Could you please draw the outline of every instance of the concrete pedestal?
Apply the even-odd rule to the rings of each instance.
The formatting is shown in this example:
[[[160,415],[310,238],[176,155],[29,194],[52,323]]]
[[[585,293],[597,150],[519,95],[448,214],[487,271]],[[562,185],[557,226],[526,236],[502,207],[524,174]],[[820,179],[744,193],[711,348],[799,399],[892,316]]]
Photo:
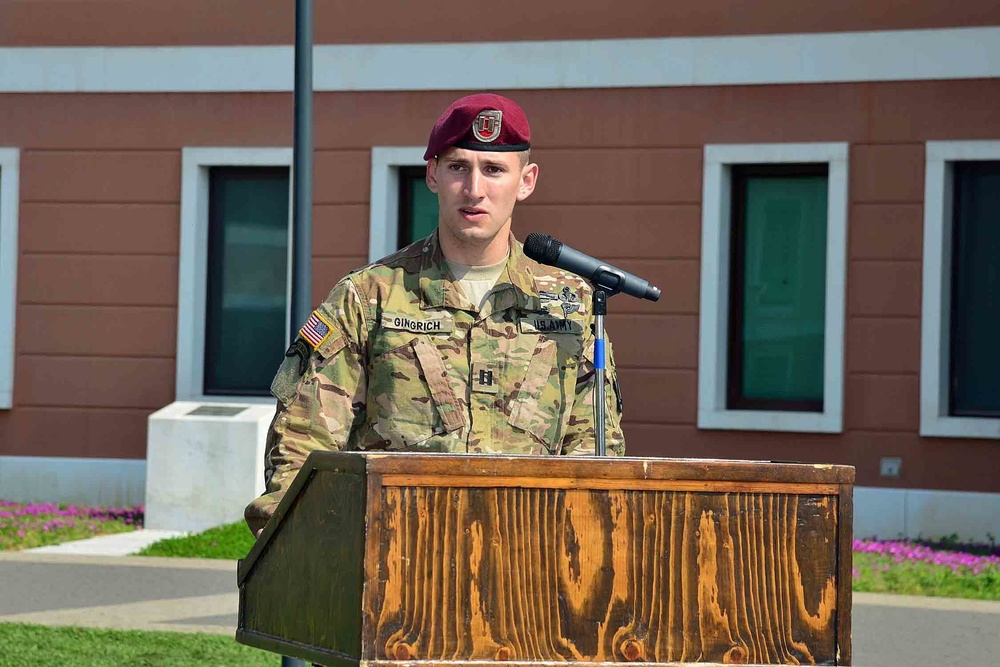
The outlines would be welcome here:
[[[211,404],[191,402],[175,402],[151,415],[148,422],[145,523],[147,529],[199,532],[211,527],[240,520],[247,503],[264,491],[263,475],[265,436],[274,412],[273,406],[257,404]]]

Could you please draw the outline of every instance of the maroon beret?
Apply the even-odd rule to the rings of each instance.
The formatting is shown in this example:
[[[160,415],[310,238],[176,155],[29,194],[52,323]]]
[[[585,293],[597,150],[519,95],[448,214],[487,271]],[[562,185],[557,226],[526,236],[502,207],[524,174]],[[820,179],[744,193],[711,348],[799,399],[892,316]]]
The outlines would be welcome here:
[[[530,127],[523,111],[513,100],[491,93],[480,93],[461,98],[450,105],[439,118],[430,134],[424,160],[431,160],[449,147],[456,147],[479,151],[514,152],[527,150],[530,146]]]

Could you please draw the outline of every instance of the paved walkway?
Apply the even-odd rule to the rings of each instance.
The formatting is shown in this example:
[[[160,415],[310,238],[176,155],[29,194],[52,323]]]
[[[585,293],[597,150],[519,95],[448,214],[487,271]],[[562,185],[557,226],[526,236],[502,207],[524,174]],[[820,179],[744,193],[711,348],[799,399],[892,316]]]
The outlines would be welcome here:
[[[15,622],[93,627],[216,633],[233,635],[237,624],[238,596],[236,585],[236,560],[137,557],[130,556],[155,541],[183,534],[179,532],[144,530],[99,537],[18,552],[0,552],[0,622]]]
[[[18,622],[59,625],[234,634],[237,622],[236,561],[138,557],[107,554],[134,553],[155,536],[151,531],[143,531],[123,540],[98,539],[23,552],[0,552],[0,622]],[[1000,645],[1000,602],[992,602],[855,593],[854,598],[853,629],[854,665],[865,667],[908,667],[995,664]]]

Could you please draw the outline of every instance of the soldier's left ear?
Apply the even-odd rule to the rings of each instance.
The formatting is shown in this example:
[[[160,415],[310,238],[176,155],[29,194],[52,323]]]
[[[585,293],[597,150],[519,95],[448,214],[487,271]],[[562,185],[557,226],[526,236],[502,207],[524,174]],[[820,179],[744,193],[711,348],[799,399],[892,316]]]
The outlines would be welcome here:
[[[517,201],[522,201],[528,198],[534,190],[537,182],[538,172],[538,165],[535,163],[531,163],[522,168],[521,173],[521,178],[517,196]]]
[[[435,157],[427,161],[425,176],[425,182],[432,193],[438,193],[436,174],[436,170],[438,163],[438,158]]]

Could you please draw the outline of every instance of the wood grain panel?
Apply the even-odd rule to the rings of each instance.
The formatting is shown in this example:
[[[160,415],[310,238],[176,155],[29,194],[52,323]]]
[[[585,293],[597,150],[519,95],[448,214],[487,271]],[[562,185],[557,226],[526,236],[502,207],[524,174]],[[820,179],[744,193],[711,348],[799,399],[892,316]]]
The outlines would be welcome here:
[[[319,469],[332,469],[343,461],[362,457],[369,473],[382,475],[407,474],[501,477],[515,476],[543,480],[552,477],[599,479],[619,479],[625,485],[632,481],[654,479],[669,480],[733,481],[752,482],[776,481],[806,484],[853,484],[854,472],[849,466],[784,464],[770,461],[726,460],[698,458],[605,458],[581,457],[512,455],[496,456],[459,454],[399,455],[392,453],[350,453],[318,452],[313,455],[313,465]],[[789,439],[798,439],[807,445],[820,443],[827,436],[815,436],[810,443],[808,434],[761,434],[762,437],[786,435]],[[736,438],[746,437],[750,433],[733,433]]]
[[[538,478],[526,477],[507,477],[501,478],[466,475],[388,474],[382,477],[382,485],[389,487],[445,487],[458,486],[471,488],[476,487],[508,488],[513,487],[555,489],[615,490],[622,486],[621,479],[608,479],[553,477]],[[628,482],[629,489],[647,491],[750,493],[783,494],[799,493],[804,494],[835,495],[839,490],[839,484],[804,484],[791,482],[691,480],[636,479]]]
[[[363,580],[365,477],[348,473],[325,473],[311,478],[300,496],[296,500],[295,511],[283,515],[280,529],[255,561],[252,573],[255,585],[240,588],[245,598],[240,607],[244,614],[240,619],[240,628],[249,627],[258,635],[277,637],[302,644],[317,645],[338,653],[359,655],[361,647],[361,600]],[[323,557],[304,558],[300,550],[307,542],[314,555]]]
[[[385,520],[380,547],[379,603],[375,644],[363,658],[383,660],[497,660],[703,662],[734,664],[835,664],[837,548],[830,536],[836,535],[837,507],[835,496],[516,489],[386,488],[381,499]]]

